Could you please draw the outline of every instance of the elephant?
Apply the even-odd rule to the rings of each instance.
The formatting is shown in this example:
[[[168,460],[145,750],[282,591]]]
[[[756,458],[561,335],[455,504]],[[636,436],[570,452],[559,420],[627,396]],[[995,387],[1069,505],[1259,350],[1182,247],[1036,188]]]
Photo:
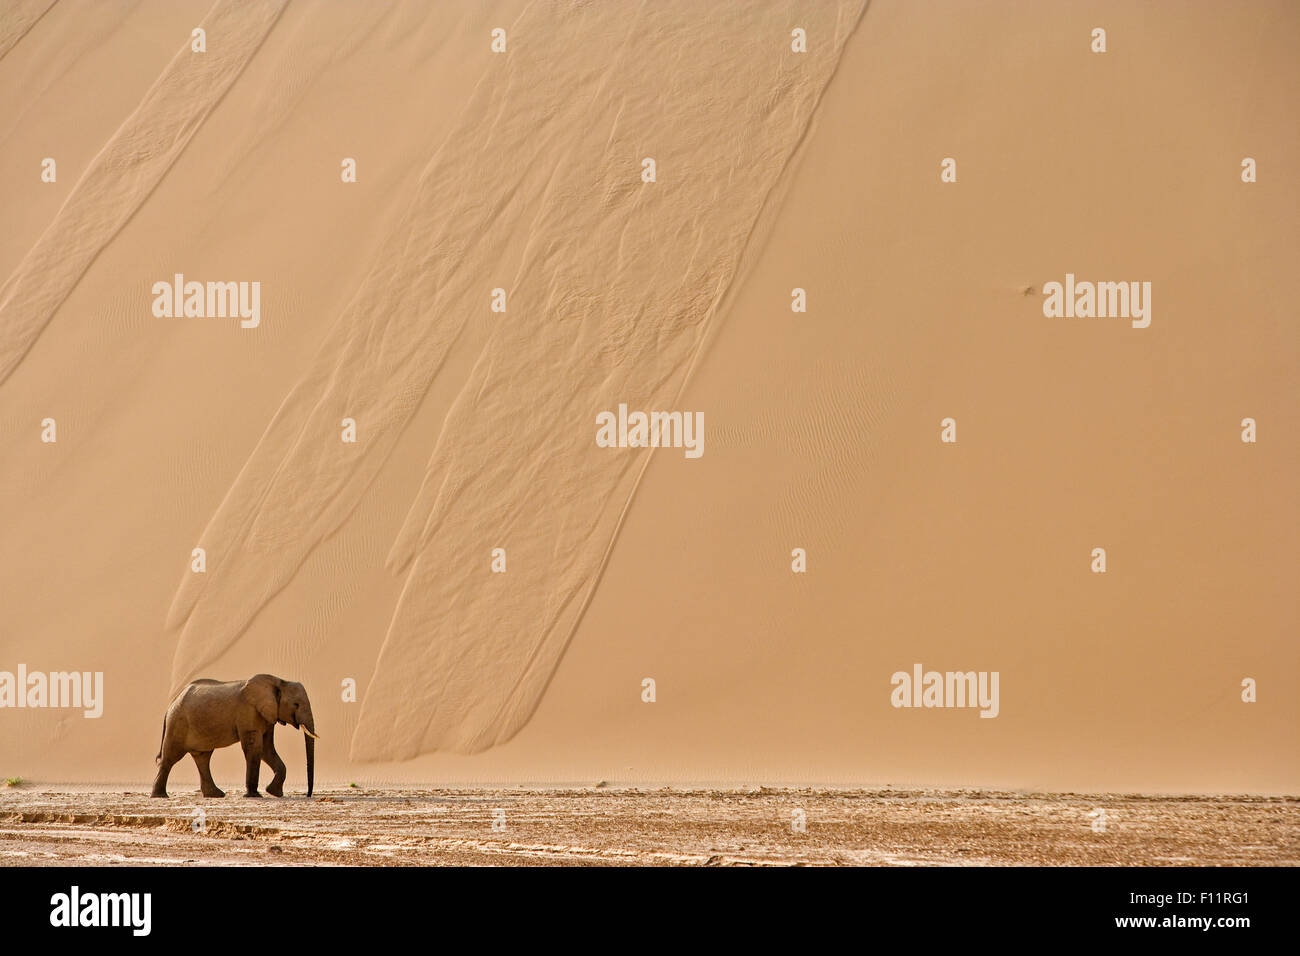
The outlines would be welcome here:
[[[151,797],[167,797],[166,786],[170,770],[188,752],[198,767],[203,797],[217,798],[226,796],[214,783],[209,764],[213,750],[240,742],[247,762],[245,797],[261,798],[258,788],[260,764],[264,760],[275,774],[265,791],[281,798],[287,769],[274,748],[273,736],[276,723],[287,724],[304,731],[308,798],[312,795],[314,783],[315,726],[310,702],[303,684],[260,673],[245,681],[196,680],[190,683],[171,703],[164,718],[161,745],[156,760],[158,770]]]

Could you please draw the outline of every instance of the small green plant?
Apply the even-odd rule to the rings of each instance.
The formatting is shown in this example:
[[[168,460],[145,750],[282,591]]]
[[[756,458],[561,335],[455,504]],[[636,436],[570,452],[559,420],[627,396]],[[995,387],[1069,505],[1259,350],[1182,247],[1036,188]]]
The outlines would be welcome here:
[[[6,787],[16,787],[20,786],[25,782],[23,778],[18,776],[13,777],[8,777],[4,780]]]
[[[359,785],[358,784],[354,782],[350,782],[349,785],[350,788],[355,788],[359,789]]]

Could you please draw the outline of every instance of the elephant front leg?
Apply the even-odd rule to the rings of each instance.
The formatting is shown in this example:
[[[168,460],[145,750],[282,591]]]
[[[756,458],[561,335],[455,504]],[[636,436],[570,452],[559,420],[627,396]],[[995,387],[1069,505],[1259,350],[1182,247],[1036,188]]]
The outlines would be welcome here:
[[[246,788],[245,797],[258,798],[262,796],[258,791],[259,770],[262,757],[262,734],[257,732],[248,732],[242,736],[242,745],[244,754],[246,758]]]
[[[263,737],[262,744],[262,758],[272,770],[273,778],[266,788],[266,792],[276,797],[283,797],[283,786],[287,773],[286,766],[275,750],[273,738],[274,726],[271,726]]]

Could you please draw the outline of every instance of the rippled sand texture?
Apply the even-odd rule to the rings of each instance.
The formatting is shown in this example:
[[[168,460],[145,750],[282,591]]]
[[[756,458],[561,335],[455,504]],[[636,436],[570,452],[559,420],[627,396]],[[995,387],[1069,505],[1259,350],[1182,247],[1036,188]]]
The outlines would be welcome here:
[[[10,0],[0,12],[0,58],[22,38],[53,4],[54,0]]]
[[[105,245],[116,235],[157,185],[265,39],[288,0],[220,0],[200,25],[213,41],[204,55],[194,55],[187,43],[89,167],[58,214],[0,290],[0,383],[7,379]],[[0,56],[39,18],[40,4],[23,4],[4,18],[0,33]]]
[[[354,758],[402,758],[434,750],[479,751],[512,737],[534,711],[593,590],[649,453],[600,449],[594,443],[596,413],[625,402],[633,409],[672,409],[712,318],[736,277],[760,212],[801,140],[863,4],[843,1],[798,11],[772,6],[704,10],[693,3],[533,5],[509,28],[510,52],[483,77],[457,128],[426,167],[404,217],[330,332],[306,375],[294,386],[201,539],[210,557],[208,574],[184,576],[169,621],[184,626],[173,669],[176,682],[191,678],[230,645],[322,539],[341,526],[386,458],[467,322],[493,322],[492,332],[446,420],[425,478],[388,559],[406,577],[353,738]],[[517,275],[494,275],[493,262],[519,240],[527,246]],[[808,29],[810,53],[790,52],[791,24]],[[507,315],[489,312],[490,291],[499,285],[509,294]],[[507,550],[508,574],[489,573],[491,549]],[[342,419],[357,420],[359,443],[340,443]],[[657,160],[657,183],[642,183],[642,158]]]

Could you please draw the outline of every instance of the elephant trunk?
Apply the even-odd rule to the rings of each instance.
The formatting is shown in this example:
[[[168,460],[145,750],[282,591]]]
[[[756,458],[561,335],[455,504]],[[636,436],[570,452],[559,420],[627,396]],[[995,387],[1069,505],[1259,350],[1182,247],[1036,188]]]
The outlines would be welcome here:
[[[312,795],[314,786],[314,768],[315,738],[309,735],[304,735],[305,744],[307,787],[307,795],[310,799]]]
[[[311,798],[314,788],[314,766],[316,735],[313,715],[308,704],[301,726],[304,730],[307,784],[307,796]]]

